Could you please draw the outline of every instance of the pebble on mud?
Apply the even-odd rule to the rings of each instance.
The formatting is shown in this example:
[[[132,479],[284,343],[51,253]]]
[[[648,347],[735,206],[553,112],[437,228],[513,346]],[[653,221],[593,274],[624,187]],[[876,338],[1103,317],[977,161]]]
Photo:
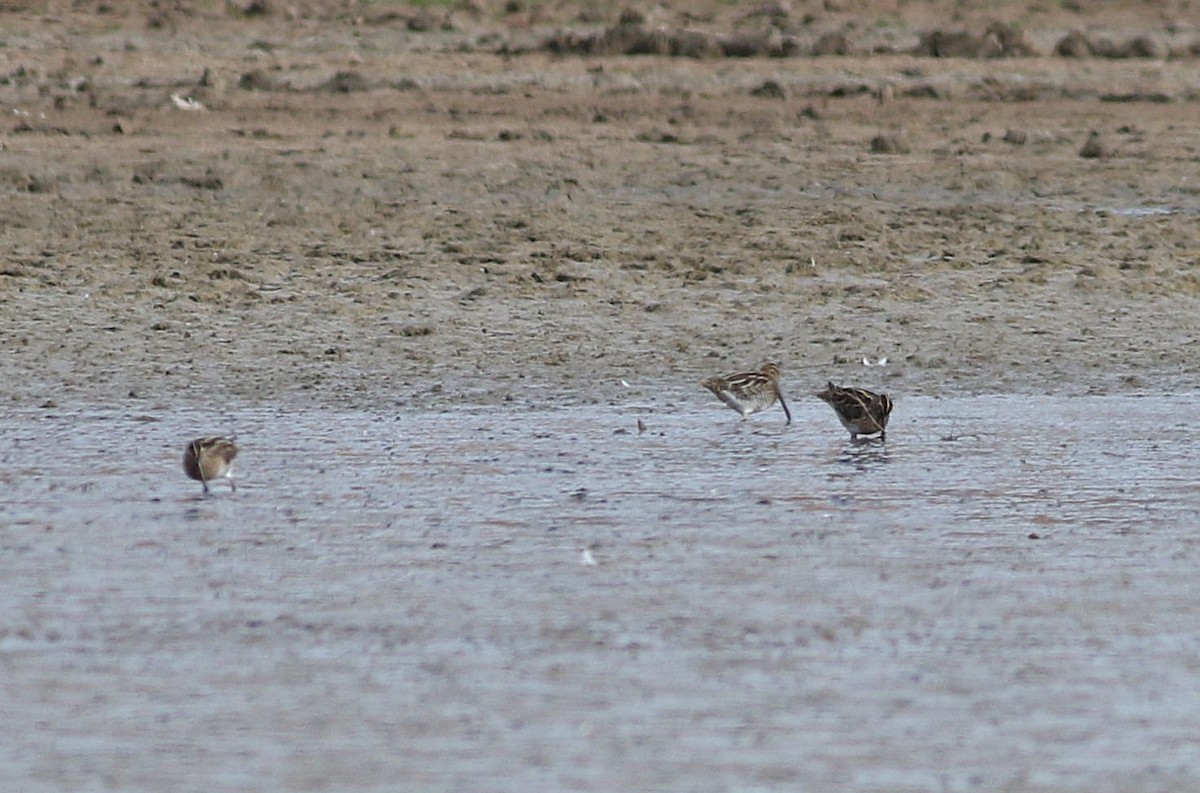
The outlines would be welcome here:
[[[851,49],[849,41],[845,34],[839,31],[832,31],[824,34],[814,43],[810,54],[816,57],[832,55],[841,56],[848,55]]]
[[[769,79],[750,91],[752,96],[776,99],[786,99],[786,92],[782,85],[775,80]]]
[[[367,82],[362,75],[354,71],[343,70],[337,72],[320,86],[320,90],[338,93],[346,93],[359,92],[368,90]]]
[[[1082,31],[1072,31],[1058,41],[1054,49],[1054,54],[1061,57],[1078,58],[1090,57],[1093,53],[1093,46],[1087,36]]]
[[[1101,137],[1100,133],[1096,131],[1092,131],[1087,140],[1079,152],[1079,156],[1085,158],[1106,158],[1111,156],[1114,152],[1112,146],[1104,141]]]
[[[238,88],[243,90],[264,91],[274,91],[279,89],[278,81],[261,69],[256,69],[242,74],[237,83]]]
[[[906,154],[910,152],[910,146],[899,134],[877,134],[871,141],[870,148],[872,153],[881,154]]]

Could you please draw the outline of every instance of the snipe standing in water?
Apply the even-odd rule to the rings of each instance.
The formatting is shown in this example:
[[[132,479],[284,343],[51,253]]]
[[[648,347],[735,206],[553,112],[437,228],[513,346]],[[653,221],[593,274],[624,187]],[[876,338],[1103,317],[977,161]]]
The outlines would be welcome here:
[[[791,415],[783,396],[779,384],[780,372],[778,364],[767,363],[757,372],[744,372],[706,379],[700,383],[729,407],[741,413],[743,419],[750,414],[764,410],[773,405],[778,400],[784,411],[787,425],[791,423]]]
[[[232,475],[232,461],[238,452],[238,448],[232,439],[222,437],[210,436],[193,440],[186,445],[183,460],[183,467],[187,477],[201,482],[205,493],[209,492],[208,482],[220,478],[228,478],[232,492],[237,490]]]
[[[825,391],[818,392],[816,396],[831,405],[845,429],[850,432],[852,441],[857,439],[858,435],[871,435],[878,432],[881,441],[886,439],[886,426],[893,407],[892,400],[885,394],[879,394],[860,388],[835,386],[830,380]]]

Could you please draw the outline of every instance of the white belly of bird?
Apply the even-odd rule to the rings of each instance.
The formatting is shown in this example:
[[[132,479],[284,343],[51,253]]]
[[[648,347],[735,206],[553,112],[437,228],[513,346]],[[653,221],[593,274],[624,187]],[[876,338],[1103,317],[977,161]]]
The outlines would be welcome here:
[[[738,406],[743,416],[747,416],[753,413],[761,411],[771,406],[775,400],[775,395],[770,393],[750,395],[741,395],[729,393],[729,396]]]

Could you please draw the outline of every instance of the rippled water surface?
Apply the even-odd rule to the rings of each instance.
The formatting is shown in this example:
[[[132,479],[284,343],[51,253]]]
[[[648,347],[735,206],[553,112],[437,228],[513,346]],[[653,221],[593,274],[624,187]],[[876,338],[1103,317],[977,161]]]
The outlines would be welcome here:
[[[1200,456],[1189,434],[1200,415],[1195,396],[907,399],[898,403],[887,442],[852,443],[824,404],[795,405],[792,427],[776,411],[743,421],[718,405],[479,409],[382,415],[356,412],[235,410],[217,419],[188,412],[13,413],[0,423],[1,654],[9,741],[0,750],[0,777],[29,790],[353,790],[1179,789],[1200,787]],[[218,482],[208,498],[179,469],[184,440],[209,432],[238,433],[238,492]]]

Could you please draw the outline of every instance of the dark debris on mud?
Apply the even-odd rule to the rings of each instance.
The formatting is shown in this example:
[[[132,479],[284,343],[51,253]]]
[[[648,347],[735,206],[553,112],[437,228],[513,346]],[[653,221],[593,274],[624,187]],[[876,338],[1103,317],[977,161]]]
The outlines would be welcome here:
[[[1185,59],[1200,56],[1200,38],[1178,47],[1148,35],[1137,35],[1117,42],[1102,34],[1071,31],[1048,52],[1039,51],[1026,30],[1014,24],[991,22],[982,31],[936,28],[920,34],[916,47],[900,48],[890,44],[874,42],[852,30],[835,30],[813,35],[797,35],[775,26],[753,32],[712,32],[680,27],[659,26],[623,21],[598,31],[558,30],[544,39],[541,48],[551,53],[592,56],[653,55],[698,58],[733,57],[809,57],[884,54],[905,54],[921,57],[981,59],[1053,56],[1072,58],[1095,57],[1118,59]]]

